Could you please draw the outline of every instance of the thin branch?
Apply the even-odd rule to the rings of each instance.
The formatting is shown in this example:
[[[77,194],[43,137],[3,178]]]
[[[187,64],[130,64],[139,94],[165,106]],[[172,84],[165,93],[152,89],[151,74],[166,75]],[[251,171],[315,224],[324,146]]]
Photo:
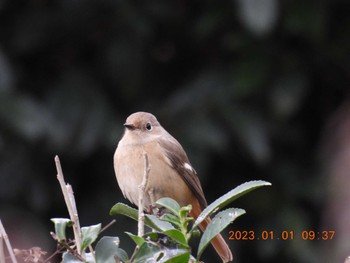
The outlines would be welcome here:
[[[47,263],[51,261],[50,260],[63,251],[57,250],[47,258],[46,259],[43,263]]]
[[[1,232],[0,235],[0,263],[5,263],[5,257],[3,243],[3,238]]]
[[[77,211],[76,204],[73,191],[71,185],[65,183],[63,174],[59,158],[58,156],[55,156],[55,161],[57,172],[57,178],[60,184],[64,197],[65,201],[70,217],[70,218],[73,223],[73,230],[78,254],[81,254],[81,235],[79,219]]]
[[[144,235],[144,222],[145,218],[144,211],[144,205],[145,191],[149,176],[150,169],[149,164],[148,156],[146,152],[143,153],[144,161],[144,172],[142,182],[138,187],[139,187],[139,191],[138,210],[138,236],[140,236],[140,237]]]
[[[94,259],[93,263],[94,262],[96,262],[96,258],[94,250],[91,244],[88,246],[88,247],[91,254]]]
[[[46,259],[43,263],[49,263],[52,258],[56,256],[56,255],[65,252],[63,251],[68,249],[60,243],[62,243],[60,239],[58,238],[54,232],[50,232],[51,237],[57,242],[57,247],[56,251],[47,258]],[[72,241],[72,244],[68,243],[67,244],[70,249],[72,249],[70,245],[74,245]],[[72,254],[76,254],[74,250]]]
[[[58,245],[60,246],[56,251],[54,254],[56,254],[60,253],[64,251],[64,249],[69,251],[70,255],[71,254],[78,259],[83,262],[85,262],[85,259],[81,256],[83,255],[78,254],[77,251],[74,250],[74,241],[70,240],[67,242],[58,238],[55,233],[51,232],[50,233],[53,239],[57,241]],[[48,260],[47,258],[44,262],[44,263],[48,262]],[[51,255],[50,258],[54,256],[55,255]]]
[[[6,245],[12,261],[13,263],[17,263],[16,257],[15,256],[11,245],[8,237],[1,221],[0,219],[0,239],[2,239],[4,240]]]
[[[5,263],[5,259],[4,246],[4,241],[2,237],[2,235],[0,232],[0,263]]]
[[[102,233],[103,232],[113,225],[116,221],[114,218],[113,220],[101,229],[99,233]]]
[[[154,189],[153,188],[149,188],[148,194],[150,199],[151,204],[154,204],[156,201],[154,197]]]

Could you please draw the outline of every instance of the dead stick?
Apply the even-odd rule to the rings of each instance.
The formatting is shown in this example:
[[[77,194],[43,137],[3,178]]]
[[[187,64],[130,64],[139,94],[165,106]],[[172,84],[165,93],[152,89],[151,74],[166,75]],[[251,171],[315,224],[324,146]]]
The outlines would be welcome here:
[[[3,238],[1,232],[0,235],[0,263],[5,263],[5,258],[3,244]]]
[[[148,180],[150,170],[148,156],[146,152],[143,153],[144,161],[144,171],[142,183],[139,186],[139,191],[138,210],[138,236],[140,236],[140,237],[144,235],[144,222],[145,218],[144,211],[144,205],[145,191]]]
[[[6,245],[12,261],[13,263],[17,263],[16,257],[15,256],[11,245],[8,237],[1,221],[0,219],[0,238],[4,240]]]
[[[107,229],[113,225],[116,221],[114,218],[113,220],[101,229],[99,233],[100,234]]]
[[[55,156],[55,161],[57,172],[57,178],[60,184],[61,188],[65,201],[70,217],[70,218],[73,223],[73,230],[78,254],[81,254],[81,236],[79,219],[76,206],[74,195],[72,188],[70,185],[65,183],[63,174],[59,158],[58,156]]]

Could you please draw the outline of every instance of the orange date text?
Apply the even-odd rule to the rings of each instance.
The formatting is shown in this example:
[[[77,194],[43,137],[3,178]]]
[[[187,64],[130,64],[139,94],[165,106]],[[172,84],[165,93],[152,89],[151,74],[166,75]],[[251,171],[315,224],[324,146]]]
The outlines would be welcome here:
[[[333,230],[313,231],[315,230],[306,230],[298,232],[291,230],[278,231],[270,230],[257,231],[251,230],[229,230],[229,240],[243,241],[264,240],[282,240],[282,241],[298,239],[307,241],[318,240],[322,240],[324,241],[333,239],[335,235],[335,231]]]

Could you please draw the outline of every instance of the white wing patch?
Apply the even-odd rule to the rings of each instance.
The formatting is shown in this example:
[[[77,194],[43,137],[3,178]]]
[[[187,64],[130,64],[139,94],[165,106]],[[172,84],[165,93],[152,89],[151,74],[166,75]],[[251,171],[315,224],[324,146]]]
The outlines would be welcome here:
[[[184,163],[184,168],[192,172],[194,172],[194,170],[190,164],[186,163]]]

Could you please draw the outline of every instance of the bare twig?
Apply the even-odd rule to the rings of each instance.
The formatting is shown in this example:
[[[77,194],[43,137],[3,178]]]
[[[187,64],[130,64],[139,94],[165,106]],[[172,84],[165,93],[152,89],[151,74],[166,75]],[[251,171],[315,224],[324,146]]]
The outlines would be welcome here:
[[[51,258],[55,255],[64,251],[64,250],[68,250],[70,253],[71,254],[78,259],[83,262],[85,262],[85,259],[81,256],[83,255],[78,254],[77,251],[74,250],[74,241],[70,240],[68,242],[63,240],[60,240],[56,235],[54,232],[50,232],[51,235],[54,240],[56,240],[59,246],[59,247],[54,254],[49,257],[50,258]],[[44,262],[44,263],[48,262],[48,260],[47,258]]]
[[[43,263],[47,263],[51,261],[50,260],[56,256],[58,254],[62,252],[62,251],[58,249],[59,250],[57,250],[47,258],[46,259]]]
[[[1,221],[0,219],[0,239],[4,240],[7,247],[7,249],[10,255],[11,259],[13,263],[17,263],[16,257],[15,256],[11,245],[8,237]]]
[[[4,246],[4,241],[2,237],[2,235],[0,232],[0,263],[5,263],[5,259]]]
[[[79,254],[81,254],[81,235],[79,219],[77,210],[73,191],[71,185],[65,183],[63,174],[59,158],[58,156],[55,156],[55,160],[57,172],[57,178],[60,184],[64,197],[65,201],[70,217],[70,218],[73,223],[73,228],[74,236],[78,253]]]
[[[0,235],[0,263],[5,263],[5,257],[3,243],[3,238],[1,232]]]
[[[96,262],[96,258],[94,250],[91,244],[88,246],[88,247],[91,254],[94,259],[93,263],[94,262]]]
[[[101,229],[99,233],[101,233],[106,230],[113,225],[116,221],[114,218],[113,220]]]
[[[151,204],[154,204],[156,201],[154,197],[154,188],[149,188],[148,194],[150,199]]]
[[[144,203],[145,191],[148,180],[150,170],[148,156],[146,152],[143,153],[144,161],[144,171],[142,183],[137,187],[139,187],[139,191],[138,210],[138,236],[143,236],[144,234],[144,222],[145,218],[144,211]]]

